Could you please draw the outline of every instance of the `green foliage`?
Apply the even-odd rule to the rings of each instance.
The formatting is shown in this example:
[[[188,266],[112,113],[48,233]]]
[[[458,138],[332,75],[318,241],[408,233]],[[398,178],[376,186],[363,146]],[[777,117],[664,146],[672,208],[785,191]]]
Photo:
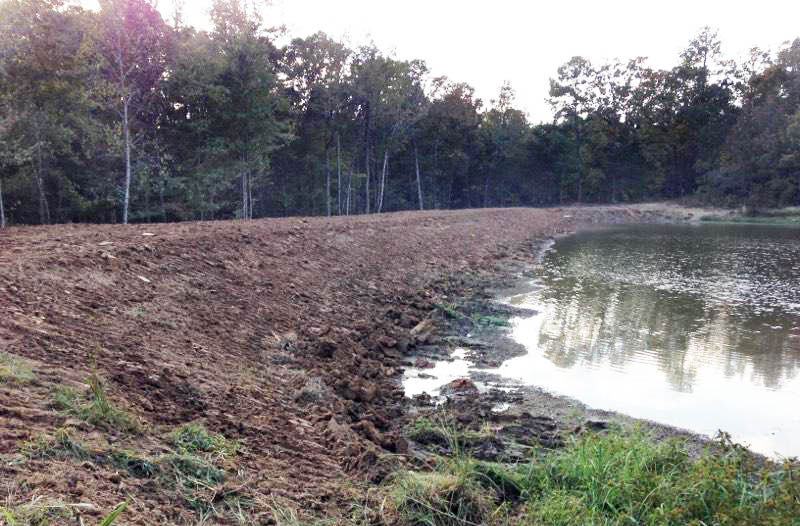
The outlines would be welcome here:
[[[468,318],[466,315],[458,311],[456,305],[447,303],[441,304],[438,303],[433,306],[440,311],[448,317],[452,319],[459,320],[463,320]]]
[[[494,505],[493,500],[489,492],[477,482],[469,471],[462,469],[449,469],[443,472],[419,473],[406,473],[398,477],[392,484],[391,495],[393,510],[400,518],[401,524],[436,526],[455,526],[488,524]]]
[[[139,479],[150,479],[165,492],[174,496],[182,503],[201,514],[224,515],[245,518],[252,504],[249,498],[237,491],[230,491],[221,496],[217,492],[227,478],[226,471],[219,463],[224,455],[233,455],[237,446],[218,435],[212,435],[197,427],[186,426],[172,434],[171,439],[180,446],[180,452],[161,455],[153,457],[116,448],[108,450],[93,450],[80,443],[66,430],[58,430],[54,438],[42,437],[22,445],[21,453],[30,459],[88,461],[100,466],[107,466]]]
[[[0,383],[13,383],[22,384],[31,382],[36,378],[32,368],[23,360],[15,356],[5,352],[0,352]]]
[[[510,327],[510,322],[506,319],[498,316],[486,315],[479,313],[474,313],[470,316],[459,311],[457,305],[452,303],[438,303],[433,306],[448,318],[461,321],[468,320],[476,326],[493,327]]]
[[[75,510],[80,508],[80,505],[75,505],[47,502],[34,501],[32,503],[11,508],[0,506],[0,518],[9,526],[55,526],[63,524],[80,520],[80,524],[86,524],[75,514]],[[111,513],[99,522],[97,526],[111,526],[127,507],[127,502],[122,502]]]
[[[29,458],[48,459],[54,459],[61,460],[69,458],[73,458],[79,460],[86,460],[91,459],[95,456],[83,446],[74,440],[67,429],[58,429],[53,439],[48,439],[44,437],[39,437],[32,441],[24,443],[21,448],[21,452]]]
[[[217,434],[211,433],[201,425],[196,423],[189,423],[174,431],[170,436],[171,443],[181,452],[190,454],[201,453],[207,453],[220,458],[235,456],[240,446],[237,442],[229,440],[221,434]]]
[[[619,526],[631,524],[688,525],[800,525],[800,467],[792,463],[762,465],[748,452],[725,438],[697,458],[690,457],[682,442],[675,440],[657,443],[640,433],[613,432],[601,435],[587,435],[575,440],[562,450],[547,453],[526,464],[508,465],[480,462],[461,456],[440,463],[435,473],[406,473],[392,482],[390,490],[392,508],[403,524],[447,525],[452,524],[488,524],[513,517],[510,523],[543,526]]]
[[[99,526],[111,526],[120,515],[124,512],[127,507],[127,502],[123,502],[118,505],[112,512],[99,523]]]
[[[532,124],[516,103],[513,88],[506,83],[486,106],[471,86],[430,75],[424,60],[400,60],[370,45],[354,49],[319,32],[287,43],[241,0],[214,0],[208,32],[164,22],[153,0],[101,0],[99,11],[72,9],[62,0],[5,0],[0,5],[0,175],[9,223],[118,221],[125,196],[130,189],[130,218],[136,222],[373,212],[405,209],[553,205],[574,202],[613,202],[695,196],[707,204],[781,206],[800,203],[800,38],[773,54],[757,50],[741,65],[724,59],[716,32],[706,27],[689,42],[674,68],[654,70],[642,58],[598,64],[575,56],[556,70],[549,94],[555,118],[549,124]],[[134,146],[127,183],[126,143]]]
[[[73,389],[65,387],[57,389],[54,393],[52,402],[54,407],[69,414],[76,416],[101,429],[108,431],[112,430],[127,433],[138,432],[141,426],[137,418],[128,412],[117,407],[108,397],[103,382],[97,374],[93,373],[87,381],[87,389],[84,393],[80,393]]]

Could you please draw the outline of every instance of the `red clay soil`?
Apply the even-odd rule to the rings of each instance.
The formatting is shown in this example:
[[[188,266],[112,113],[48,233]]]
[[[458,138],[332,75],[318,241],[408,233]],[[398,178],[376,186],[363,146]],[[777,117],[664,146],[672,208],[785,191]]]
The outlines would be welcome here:
[[[237,496],[254,524],[269,523],[269,507],[291,505],[309,514],[335,513],[349,498],[346,490],[371,477],[384,452],[404,453],[406,445],[395,424],[402,418],[401,362],[420,337],[410,330],[429,315],[441,278],[494,267],[499,263],[532,258],[536,240],[574,228],[575,216],[597,217],[597,209],[575,213],[574,209],[491,209],[487,210],[390,214],[366,217],[297,219],[121,226],[68,225],[0,230],[0,352],[22,359],[33,369],[34,381],[0,381],[0,506],[54,501],[91,504],[82,513],[104,514],[122,500],[131,502],[120,524],[198,524],[201,513],[212,514],[211,524],[237,524],[230,496]],[[61,427],[92,451],[125,451],[140,458],[155,459],[174,451],[169,433],[191,421],[241,443],[240,453],[225,462],[226,480],[197,493],[200,505],[158,479],[132,475],[116,465],[67,456],[49,458],[21,453],[29,442],[50,440]],[[86,378],[94,371],[104,379],[111,401],[138,417],[143,429],[133,434],[95,427],[52,406],[53,392],[66,385],[83,391]]]

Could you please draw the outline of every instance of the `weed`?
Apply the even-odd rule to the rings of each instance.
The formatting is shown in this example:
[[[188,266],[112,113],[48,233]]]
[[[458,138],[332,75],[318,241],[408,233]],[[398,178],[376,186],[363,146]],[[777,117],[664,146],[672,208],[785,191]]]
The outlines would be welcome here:
[[[89,461],[102,465],[109,465],[126,471],[135,478],[153,478],[160,470],[156,463],[128,452],[119,450],[112,450],[108,452],[92,451],[75,440],[66,429],[57,430],[55,437],[51,439],[44,437],[23,444],[21,448],[22,454],[31,459],[60,460],[72,459],[80,461]]]
[[[147,479],[155,477],[160,471],[159,467],[157,463],[146,458],[139,457],[135,454],[129,452],[117,450],[113,450],[107,454],[98,456],[97,459],[101,463],[107,463],[119,469],[123,469],[128,472],[131,476],[141,479]]]
[[[508,465],[480,462],[462,455],[439,463],[439,469],[432,473],[406,473],[396,478],[389,489],[392,508],[401,524],[451,525],[458,524],[488,524],[513,515],[517,524],[544,526],[605,526],[657,524],[667,526],[689,525],[730,526],[742,524],[800,526],[800,466],[787,462],[780,466],[772,464],[760,467],[748,452],[723,436],[718,444],[694,460],[689,456],[684,443],[679,441],[654,442],[641,432],[613,431],[601,434],[585,434],[560,450],[548,452],[527,464]]]
[[[407,435],[411,439],[423,445],[434,445],[446,447],[452,455],[459,456],[463,455],[464,451],[464,434],[458,430],[452,421],[451,416],[444,414],[437,414],[431,418],[423,417],[414,421]]]
[[[438,304],[434,304],[434,307],[442,312],[447,316],[453,319],[460,320],[467,319],[467,316],[458,311],[455,304],[450,304],[446,303],[440,304],[436,303]]]
[[[24,443],[21,448],[21,452],[29,458],[44,459],[56,459],[61,460],[69,458],[73,458],[79,460],[86,460],[92,458],[93,454],[78,442],[74,441],[68,430],[64,429],[57,430],[54,438],[49,440],[44,437],[40,437],[32,441]]]
[[[170,435],[170,441],[180,452],[187,453],[208,453],[220,458],[224,458],[236,455],[239,448],[238,442],[230,440],[220,434],[211,433],[200,424],[190,423],[179,428]]]
[[[399,517],[402,524],[414,525],[419,524],[434,526],[478,525],[487,524],[493,508],[493,500],[490,494],[471,477],[465,470],[450,469],[444,472],[420,473],[406,473],[400,476],[394,481],[391,496],[393,511]]]
[[[217,496],[214,488],[225,481],[225,472],[204,459],[190,454],[171,454],[160,457],[158,463],[160,474],[159,480],[163,486],[174,489],[178,496],[197,512],[202,514],[213,510],[212,502]]]
[[[0,383],[14,383],[21,384],[28,383],[34,380],[35,376],[31,367],[23,360],[11,354],[4,352],[0,352]]]
[[[93,373],[87,381],[88,390],[82,394],[72,389],[64,387],[57,389],[53,395],[53,405],[58,409],[78,417],[95,426],[106,431],[115,430],[123,432],[138,432],[140,428],[140,423],[133,415],[115,406],[107,396],[103,382],[97,374]]]
[[[0,520],[9,526],[54,526],[64,524],[66,520],[74,519],[79,520],[81,525],[85,522],[74,513],[86,505],[79,504],[64,504],[55,502],[43,503],[35,500],[29,504],[13,507],[0,507]],[[127,502],[122,502],[111,513],[99,522],[97,526],[111,526],[127,507]]]

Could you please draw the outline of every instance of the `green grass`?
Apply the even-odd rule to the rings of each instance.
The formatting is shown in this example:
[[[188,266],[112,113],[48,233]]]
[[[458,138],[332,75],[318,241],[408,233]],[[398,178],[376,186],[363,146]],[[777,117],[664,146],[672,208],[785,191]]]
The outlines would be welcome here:
[[[756,224],[779,225],[800,225],[800,208],[796,207],[781,209],[760,211],[753,215],[709,215],[701,217],[700,220],[704,222],[733,223]]]
[[[12,383],[21,384],[28,383],[34,380],[35,376],[33,370],[27,362],[11,354],[4,352],[0,352],[0,384],[5,383]]]
[[[89,461],[97,465],[110,467],[122,471],[135,478],[152,480],[165,493],[202,516],[217,516],[226,515],[240,518],[245,517],[251,504],[249,498],[238,491],[229,491],[223,494],[217,493],[227,479],[226,470],[217,463],[226,455],[233,455],[236,450],[235,444],[218,435],[210,434],[199,426],[185,426],[170,434],[172,441],[183,445],[178,452],[151,457],[119,449],[100,451],[92,450],[81,444],[66,430],[58,430],[53,438],[42,437],[22,445],[21,452],[29,459]]]
[[[690,458],[683,442],[671,441],[657,443],[640,433],[614,432],[600,435],[587,435],[574,441],[562,450],[548,453],[525,464],[506,465],[481,462],[460,456],[441,462],[438,470],[431,473],[406,472],[396,477],[389,488],[390,510],[399,524],[438,526],[481,524],[514,524],[536,526],[625,526],[630,525],[693,526],[796,526],[800,525],[800,467],[791,464],[759,466],[749,453],[725,440],[696,459]]]
[[[23,443],[21,447],[21,451],[26,457],[34,459],[55,460],[62,460],[71,458],[82,461],[92,459],[95,455],[79,443],[75,441],[69,431],[65,429],[60,429],[55,432],[55,437],[51,439],[41,436],[35,440]]]
[[[85,524],[81,516],[76,515],[75,511],[80,509],[82,505],[64,504],[56,502],[44,503],[37,501],[31,503],[14,507],[0,507],[0,524],[5,524],[9,526],[54,526],[66,524]],[[122,502],[112,512],[97,523],[98,526],[111,526],[127,507],[127,502]]]
[[[170,434],[170,442],[174,445],[179,452],[192,454],[197,453],[207,453],[219,458],[225,458],[235,456],[239,448],[239,444],[235,441],[230,440],[220,434],[211,433],[200,424],[190,423],[181,427]]]
[[[137,418],[128,412],[117,407],[108,397],[103,382],[97,374],[92,374],[87,381],[87,390],[82,393],[70,388],[63,387],[56,390],[53,395],[53,406],[57,409],[77,417],[89,423],[102,430],[109,431],[113,430],[125,433],[139,432],[141,426]]]

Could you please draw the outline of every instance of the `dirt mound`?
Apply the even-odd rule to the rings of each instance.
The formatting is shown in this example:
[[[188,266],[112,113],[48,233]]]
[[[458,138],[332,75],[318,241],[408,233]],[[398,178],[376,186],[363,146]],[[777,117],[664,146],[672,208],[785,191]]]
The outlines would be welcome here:
[[[394,214],[354,218],[273,220],[130,226],[69,225],[40,228],[16,228],[0,232],[0,350],[32,376],[0,376],[0,472],[9,485],[10,500],[21,504],[35,498],[90,501],[95,510],[108,510],[132,495],[125,524],[191,523],[198,513],[214,513],[216,524],[236,523],[236,509],[257,518],[267,513],[270,505],[289,500],[308,512],[333,510],[352,482],[378,478],[375,468],[387,452],[403,453],[407,445],[397,428],[406,404],[398,381],[410,350],[419,343],[435,344],[435,336],[425,324],[438,294],[457,286],[459,274],[492,270],[499,261],[531,259],[537,240],[574,228],[576,214],[563,210],[512,209]],[[211,434],[239,444],[236,454],[223,457],[180,449],[171,441],[175,431],[190,422],[199,423]],[[170,481],[140,465],[162,466],[169,455],[191,455],[220,471],[219,477],[205,476],[201,488],[197,473]],[[92,420],[98,397],[107,397],[110,407],[140,423],[135,431],[123,431],[104,413]],[[92,375],[104,379],[104,392],[88,391],[83,382]],[[123,453],[139,461],[135,471],[116,461]],[[579,215],[599,218],[600,208]]]

